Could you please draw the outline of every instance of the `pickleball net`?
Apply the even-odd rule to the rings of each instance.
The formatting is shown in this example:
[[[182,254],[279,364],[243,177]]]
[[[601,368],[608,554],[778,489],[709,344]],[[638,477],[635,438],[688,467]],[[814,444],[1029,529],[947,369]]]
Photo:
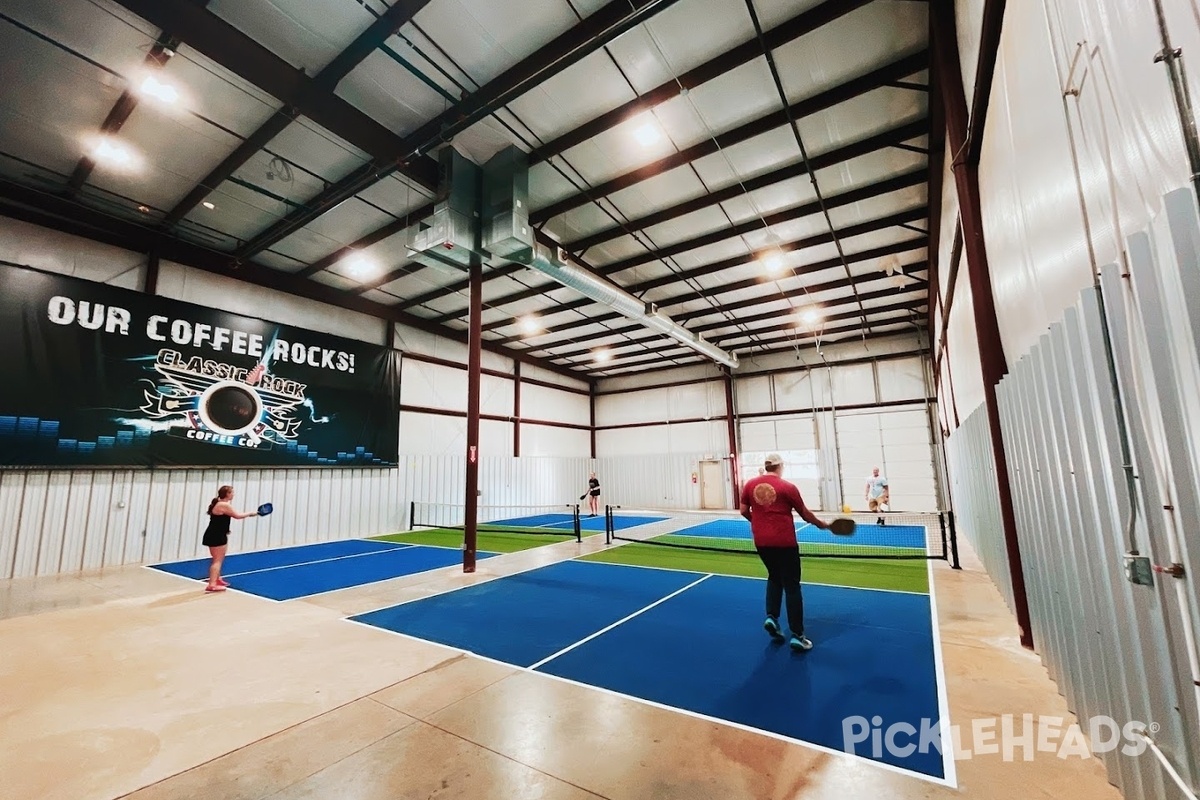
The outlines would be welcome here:
[[[582,541],[579,504],[556,504],[552,505],[479,505],[476,512],[476,530],[479,535],[521,535],[571,538]],[[409,531],[422,530],[466,531],[466,510],[462,504],[412,501],[410,505]]]
[[[958,567],[956,536],[952,511],[935,512],[887,512],[880,514],[850,514],[856,523],[856,530],[851,536],[837,536],[796,518],[795,527],[801,555],[811,558],[875,559],[926,559],[945,560]],[[749,522],[734,512],[656,512],[670,517],[672,523],[643,527],[624,527],[619,525],[621,506],[605,506],[605,541],[610,544],[625,542],[684,550],[756,555]],[[649,512],[643,508],[634,513]]]

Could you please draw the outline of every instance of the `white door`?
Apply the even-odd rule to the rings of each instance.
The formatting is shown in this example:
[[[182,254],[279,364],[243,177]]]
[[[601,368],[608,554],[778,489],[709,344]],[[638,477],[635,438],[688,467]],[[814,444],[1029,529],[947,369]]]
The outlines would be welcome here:
[[[720,461],[700,461],[699,466],[699,476],[701,491],[701,509],[720,509],[725,507],[724,472]]]

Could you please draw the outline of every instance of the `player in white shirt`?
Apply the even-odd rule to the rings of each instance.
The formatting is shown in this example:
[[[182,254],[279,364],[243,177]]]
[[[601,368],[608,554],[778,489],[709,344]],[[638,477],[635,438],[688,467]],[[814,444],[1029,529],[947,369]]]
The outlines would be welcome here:
[[[887,479],[881,475],[879,467],[874,467],[871,476],[866,479],[865,497],[869,510],[873,513],[879,513],[882,506],[889,504],[889,492]],[[881,515],[877,520],[877,524],[882,525],[886,524],[884,519]]]

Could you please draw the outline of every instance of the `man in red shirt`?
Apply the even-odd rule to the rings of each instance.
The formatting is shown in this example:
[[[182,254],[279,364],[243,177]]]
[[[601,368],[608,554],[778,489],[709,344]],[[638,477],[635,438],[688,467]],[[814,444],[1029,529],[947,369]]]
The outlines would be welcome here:
[[[806,651],[812,648],[812,642],[804,635],[802,594],[800,585],[801,565],[798,543],[792,513],[794,509],[805,521],[821,529],[828,529],[829,525],[816,517],[806,506],[796,486],[782,478],[783,462],[779,454],[769,454],[765,460],[766,474],[751,479],[743,486],[740,507],[741,514],[750,522],[755,547],[768,573],[766,593],[766,619],[764,627],[773,639],[780,641],[784,638],[778,620],[784,595],[786,595],[788,621],[791,632],[790,646],[793,650]]]

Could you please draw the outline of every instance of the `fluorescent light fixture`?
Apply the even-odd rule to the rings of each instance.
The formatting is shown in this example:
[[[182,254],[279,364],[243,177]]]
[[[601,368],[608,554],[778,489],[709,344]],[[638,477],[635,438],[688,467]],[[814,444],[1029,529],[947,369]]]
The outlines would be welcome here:
[[[520,327],[523,333],[527,335],[531,335],[540,331],[541,327],[536,317],[532,315],[527,315],[520,320]]]
[[[215,204],[209,201],[203,201],[202,204],[204,208],[211,210],[215,209]]]
[[[737,354],[729,353],[695,335],[646,302],[603,278],[572,263],[568,254],[560,248],[553,251],[539,243],[536,248],[530,267],[547,275],[560,284],[576,291],[592,300],[609,308],[627,318],[664,333],[709,358],[732,369],[738,366]],[[595,351],[593,356],[598,364],[610,357],[608,351]]]
[[[179,91],[172,85],[159,80],[155,75],[147,75],[142,82],[140,86],[140,92],[144,95],[155,99],[167,104],[175,104],[179,98]]]
[[[662,137],[662,133],[658,125],[653,122],[646,122],[637,128],[634,132],[634,137],[641,146],[646,147],[651,146],[659,142]]]
[[[117,167],[128,167],[133,166],[136,160],[131,150],[121,143],[109,138],[99,138],[92,149],[92,154],[97,163]]]
[[[362,278],[377,271],[377,265],[374,260],[362,253],[353,253],[342,260],[341,264],[350,276],[356,278]]]

